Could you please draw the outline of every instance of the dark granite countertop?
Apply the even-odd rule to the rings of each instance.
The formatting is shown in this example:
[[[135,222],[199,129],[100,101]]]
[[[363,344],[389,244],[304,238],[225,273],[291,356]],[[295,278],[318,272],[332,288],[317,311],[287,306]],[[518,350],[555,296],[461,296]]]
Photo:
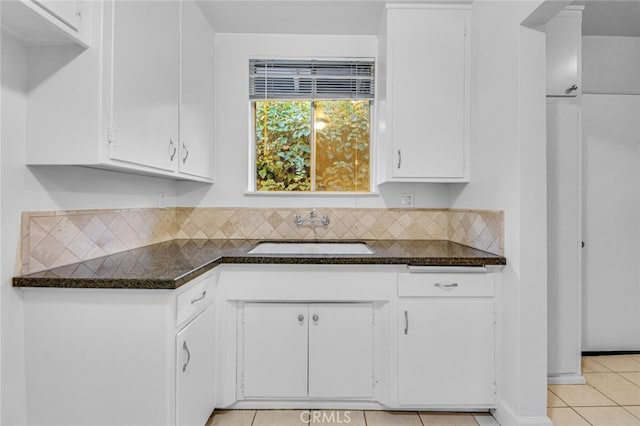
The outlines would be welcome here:
[[[20,287],[100,288],[157,289],[176,289],[196,277],[222,263],[241,264],[378,264],[422,266],[469,266],[506,265],[506,258],[446,240],[372,240],[364,241],[374,254],[291,254],[283,255],[247,254],[251,249],[263,240],[193,240],[185,239],[164,242],[77,263],[13,278],[13,286]]]

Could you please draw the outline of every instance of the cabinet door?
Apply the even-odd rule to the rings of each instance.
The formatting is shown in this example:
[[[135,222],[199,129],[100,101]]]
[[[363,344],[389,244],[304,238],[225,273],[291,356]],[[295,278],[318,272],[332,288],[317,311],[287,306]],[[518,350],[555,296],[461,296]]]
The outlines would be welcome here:
[[[545,25],[547,66],[547,96],[576,96],[581,89],[579,73],[581,59],[580,55],[581,47],[581,11],[564,11],[552,19]]]
[[[394,178],[430,178],[443,179],[464,177],[464,148],[466,133],[466,86],[468,65],[466,27],[467,11],[427,9],[399,9],[389,11],[388,32],[388,53],[389,103],[387,111],[391,124],[392,152],[393,157],[392,174]]]
[[[175,170],[178,159],[178,114],[179,2],[169,1],[113,1],[112,83],[112,129],[111,159],[118,160],[165,170]]]
[[[494,326],[493,299],[474,298],[448,299],[440,298],[403,300],[399,304],[399,322],[401,326],[399,340],[399,401],[400,405],[421,406],[453,405],[460,406],[494,406]]]
[[[80,27],[81,19],[81,2],[77,0],[32,0],[37,4],[51,14],[57,18],[73,30],[78,31]]]
[[[200,426],[205,424],[214,408],[215,402],[214,363],[214,310],[212,305],[187,325],[176,336],[176,424],[182,426]]]
[[[287,398],[307,397],[307,366],[308,304],[268,303],[246,303],[244,307],[243,320],[244,343],[243,354],[243,376],[241,380],[244,398]]]
[[[372,305],[367,303],[345,303],[341,304],[311,304],[309,310],[310,319],[309,328],[309,396],[324,398],[371,398],[373,394],[373,314]]]
[[[190,0],[182,2],[181,68],[180,138],[179,172],[206,178],[212,178],[213,125],[214,83],[214,33],[209,21],[205,18],[195,1]]]

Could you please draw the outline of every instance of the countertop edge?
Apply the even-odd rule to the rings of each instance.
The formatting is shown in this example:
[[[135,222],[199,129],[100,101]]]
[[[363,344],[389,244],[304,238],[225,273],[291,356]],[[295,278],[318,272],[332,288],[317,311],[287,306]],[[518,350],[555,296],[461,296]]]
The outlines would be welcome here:
[[[155,277],[145,278],[119,278],[107,277],[103,278],[89,277],[57,277],[17,276],[12,279],[13,286],[19,288],[59,288],[82,289],[126,289],[149,290],[173,290],[178,289],[192,280],[222,264],[244,264],[281,265],[285,264],[296,265],[393,265],[450,267],[463,266],[483,267],[488,266],[504,266],[508,263],[505,257],[486,252],[487,256],[431,257],[419,256],[415,257],[399,256],[339,255],[273,255],[221,254],[191,269],[175,278]]]

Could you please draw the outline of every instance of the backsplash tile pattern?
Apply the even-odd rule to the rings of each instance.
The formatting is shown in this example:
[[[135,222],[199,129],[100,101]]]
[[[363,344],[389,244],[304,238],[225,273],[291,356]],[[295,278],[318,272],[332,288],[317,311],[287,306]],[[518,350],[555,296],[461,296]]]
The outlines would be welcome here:
[[[93,210],[38,212],[24,212],[22,216],[23,229],[22,238],[22,274],[47,269],[159,242],[173,239],[176,231],[175,209],[151,209]]]
[[[504,251],[503,212],[499,211],[477,210],[449,210],[449,222],[447,238],[452,241],[484,250],[493,253],[503,255]]]
[[[319,209],[318,215],[328,214],[332,222],[327,228],[317,224],[296,226],[294,222],[295,213],[307,217],[311,209],[235,208],[178,208],[24,212],[22,222],[21,273],[30,273],[176,238],[251,239],[446,239],[498,254],[503,254],[503,211],[431,209]]]
[[[236,239],[240,238],[263,239],[447,239],[448,217],[448,210],[414,209],[322,209],[317,212],[319,216],[328,214],[332,223],[326,227],[319,224],[305,224],[297,227],[294,222],[295,214],[300,214],[304,217],[308,216],[310,209],[268,209],[216,208],[178,208],[177,218],[178,226],[177,238],[215,238]]]

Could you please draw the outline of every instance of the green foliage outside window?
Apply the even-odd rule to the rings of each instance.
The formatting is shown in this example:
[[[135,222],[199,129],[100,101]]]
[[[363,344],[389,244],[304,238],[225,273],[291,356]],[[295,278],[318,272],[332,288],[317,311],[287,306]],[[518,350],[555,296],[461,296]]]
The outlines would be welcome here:
[[[257,191],[309,191],[311,187],[311,136],[311,103],[307,101],[257,101],[255,107],[256,158],[257,172]]]
[[[316,147],[315,155],[316,173],[316,191],[333,191],[366,192],[370,190],[369,115],[370,108],[369,101],[357,101],[341,100],[339,101],[326,101],[316,102],[316,123],[325,123],[320,126],[316,125],[316,135],[315,139]]]
[[[255,101],[256,166],[256,189],[260,191],[313,191],[366,192],[370,191],[370,101],[339,100],[341,101]]]

